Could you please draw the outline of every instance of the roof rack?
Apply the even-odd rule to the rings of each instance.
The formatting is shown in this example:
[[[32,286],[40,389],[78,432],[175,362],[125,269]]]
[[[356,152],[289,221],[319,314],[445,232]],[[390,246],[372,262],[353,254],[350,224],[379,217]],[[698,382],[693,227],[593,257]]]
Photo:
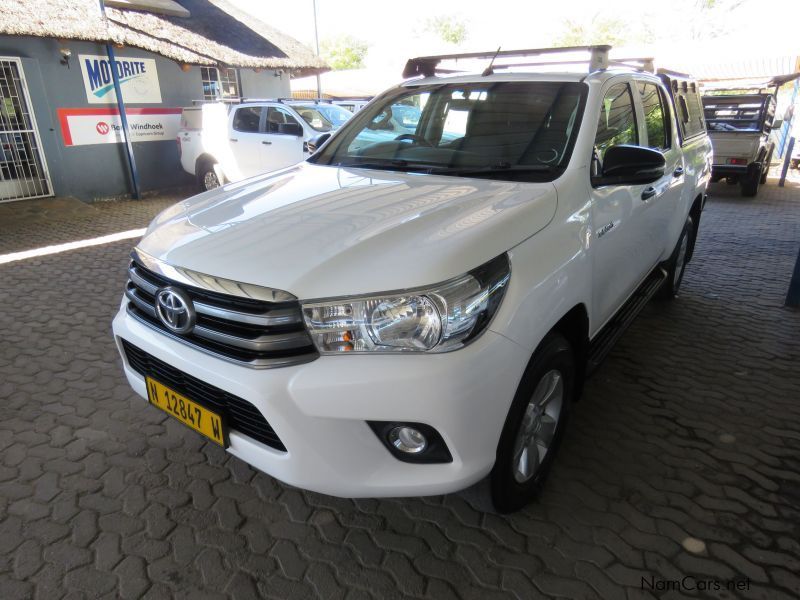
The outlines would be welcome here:
[[[263,102],[275,102],[279,103],[302,102],[325,103],[330,104],[334,100],[327,98],[318,98],[304,99],[288,97],[267,98],[249,97],[244,97],[240,98],[232,98],[209,100],[211,99],[197,99],[191,101],[193,106],[208,104],[222,103],[231,105],[244,103]]]
[[[671,78],[676,78],[694,80],[695,78],[690,74],[663,68],[658,68],[656,74],[660,75],[664,75]]]
[[[264,101],[284,103],[293,102],[298,102],[331,103],[333,99],[329,98],[306,98],[284,97],[279,97],[277,98],[245,98],[243,101],[251,102]]]
[[[429,77],[438,74],[452,74],[462,72],[465,70],[439,68],[441,61],[460,60],[487,59],[491,61],[489,67],[484,71],[484,75],[491,74],[497,69],[562,65],[573,65],[588,64],[589,73],[607,69],[612,66],[617,66],[655,73],[654,57],[609,58],[610,45],[591,45],[589,46],[574,46],[520,50],[494,51],[418,57],[407,61],[403,74],[404,79],[419,76]],[[548,55],[572,53],[589,52],[589,60],[564,60],[505,62],[498,64],[493,63],[498,58],[517,58],[538,57]]]
[[[242,99],[238,98],[226,98],[224,99],[195,99],[191,100],[193,106],[201,105],[206,104],[216,104],[220,103],[227,104],[237,104],[242,102]]]
[[[754,94],[777,94],[778,89],[784,84],[800,77],[800,72],[774,76],[740,78],[703,79],[699,81],[704,93],[713,92],[717,94],[724,91],[730,91],[740,95],[741,90],[747,90]]]
[[[456,54],[419,57],[408,60],[403,72],[403,78],[409,78],[417,76],[431,77],[437,73],[449,73],[460,72],[456,70],[447,70],[438,68],[440,63],[447,60],[484,59],[493,61],[498,58],[524,58],[575,52],[590,52],[589,72],[607,69],[609,64],[608,54],[611,49],[611,45],[591,45],[589,46],[576,46],[515,50],[502,50]],[[512,65],[500,64],[492,68],[499,68],[527,66],[539,66],[543,64],[577,64],[587,62],[583,61],[550,62],[546,63],[524,61]],[[492,69],[486,69],[487,75]]]
[[[263,102],[275,102],[282,103],[286,100],[290,100],[290,98],[280,98],[274,97],[270,98],[258,97],[243,97],[241,100],[242,103]]]
[[[653,57],[639,57],[635,58],[623,58],[611,60],[609,61],[610,65],[616,66],[620,66],[637,69],[637,70],[655,74],[656,71]]]
[[[293,98],[280,98],[279,101],[296,102],[311,102],[319,104],[320,103],[324,103],[331,104],[334,100],[331,98],[297,98],[291,97]]]
[[[263,98],[254,98],[246,97],[241,99],[241,103],[264,102],[275,102],[279,103],[298,102],[330,103],[331,103],[331,99],[325,98],[301,98],[285,97]]]

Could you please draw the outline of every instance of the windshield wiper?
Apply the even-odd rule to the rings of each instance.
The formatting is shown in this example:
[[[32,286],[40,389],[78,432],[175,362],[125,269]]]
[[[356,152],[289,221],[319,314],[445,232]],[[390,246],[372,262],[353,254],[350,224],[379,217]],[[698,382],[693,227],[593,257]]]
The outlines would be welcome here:
[[[499,174],[512,173],[551,173],[560,171],[562,168],[549,165],[513,165],[504,162],[480,167],[451,167],[435,170],[434,174],[443,174],[461,176],[475,176]]]
[[[391,159],[357,158],[351,162],[349,161],[342,161],[332,164],[339,167],[348,167],[404,171],[424,172],[428,173],[433,172],[439,167],[428,163],[418,163],[412,162],[402,159]]]
[[[541,174],[559,172],[563,169],[549,165],[513,165],[504,162],[485,166],[461,167],[454,167],[425,163],[419,163],[401,159],[380,159],[363,157],[349,157],[352,161],[341,161],[333,164],[333,166],[388,170],[411,172],[420,172],[428,174],[455,176],[471,176],[475,177],[510,174]]]

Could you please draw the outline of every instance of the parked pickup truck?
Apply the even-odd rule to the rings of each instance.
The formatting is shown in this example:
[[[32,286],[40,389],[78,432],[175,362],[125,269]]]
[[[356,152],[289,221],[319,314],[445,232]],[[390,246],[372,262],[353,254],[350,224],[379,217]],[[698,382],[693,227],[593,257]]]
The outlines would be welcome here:
[[[712,169],[712,183],[724,179],[731,185],[739,184],[743,196],[749,197],[756,196],[760,184],[765,184],[774,150],[774,143],[770,136],[772,130],[781,127],[782,121],[774,119],[776,104],[774,94],[735,94],[733,95],[709,95],[702,97],[708,131],[714,150],[714,163]]]
[[[280,169],[298,163],[309,156],[306,141],[322,132],[337,130],[353,114],[343,108],[326,102],[276,100],[272,101],[250,101],[240,104],[211,103],[183,109],[177,141],[183,169],[196,177],[202,190],[218,188],[221,183],[239,181],[248,177]]]
[[[523,71],[519,64],[533,51],[486,53],[476,72],[439,76],[440,56],[410,60],[403,83],[383,93],[336,132],[307,161],[280,171],[223,186],[171,206],[154,220],[132,254],[124,299],[112,326],[128,381],[139,395],[246,462],[294,486],[338,496],[367,497],[443,494],[471,486],[498,511],[517,510],[533,498],[547,473],[586,375],[595,369],[636,313],[655,295],[674,300],[692,255],[710,174],[712,154],[695,88],[690,80],[608,65],[608,47],[593,47],[590,72]],[[394,105],[417,106],[421,112],[415,131],[363,145]]]

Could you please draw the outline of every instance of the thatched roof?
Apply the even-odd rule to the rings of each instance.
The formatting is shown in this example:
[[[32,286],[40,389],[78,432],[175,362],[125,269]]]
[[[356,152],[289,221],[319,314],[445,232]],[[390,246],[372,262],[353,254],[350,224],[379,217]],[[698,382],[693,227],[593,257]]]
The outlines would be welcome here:
[[[32,3],[28,0],[0,0],[0,34],[111,42],[141,48],[187,64],[291,70],[300,76],[329,70],[326,64],[301,43],[235,8],[223,0],[174,0],[192,13],[189,19],[139,11],[107,7],[105,18],[101,13],[98,0],[49,0]]]

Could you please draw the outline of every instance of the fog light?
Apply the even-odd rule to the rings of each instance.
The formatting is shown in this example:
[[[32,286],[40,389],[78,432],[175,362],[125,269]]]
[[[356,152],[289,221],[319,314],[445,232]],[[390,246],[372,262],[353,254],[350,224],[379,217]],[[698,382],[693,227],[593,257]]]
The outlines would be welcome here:
[[[392,455],[397,460],[408,463],[425,464],[448,463],[452,462],[452,456],[440,433],[433,427],[424,423],[388,421],[366,421],[380,441]]]
[[[396,448],[402,452],[410,454],[415,454],[423,451],[427,445],[427,441],[424,435],[418,430],[414,428],[406,426],[399,426],[390,430],[388,438],[390,443]]]

